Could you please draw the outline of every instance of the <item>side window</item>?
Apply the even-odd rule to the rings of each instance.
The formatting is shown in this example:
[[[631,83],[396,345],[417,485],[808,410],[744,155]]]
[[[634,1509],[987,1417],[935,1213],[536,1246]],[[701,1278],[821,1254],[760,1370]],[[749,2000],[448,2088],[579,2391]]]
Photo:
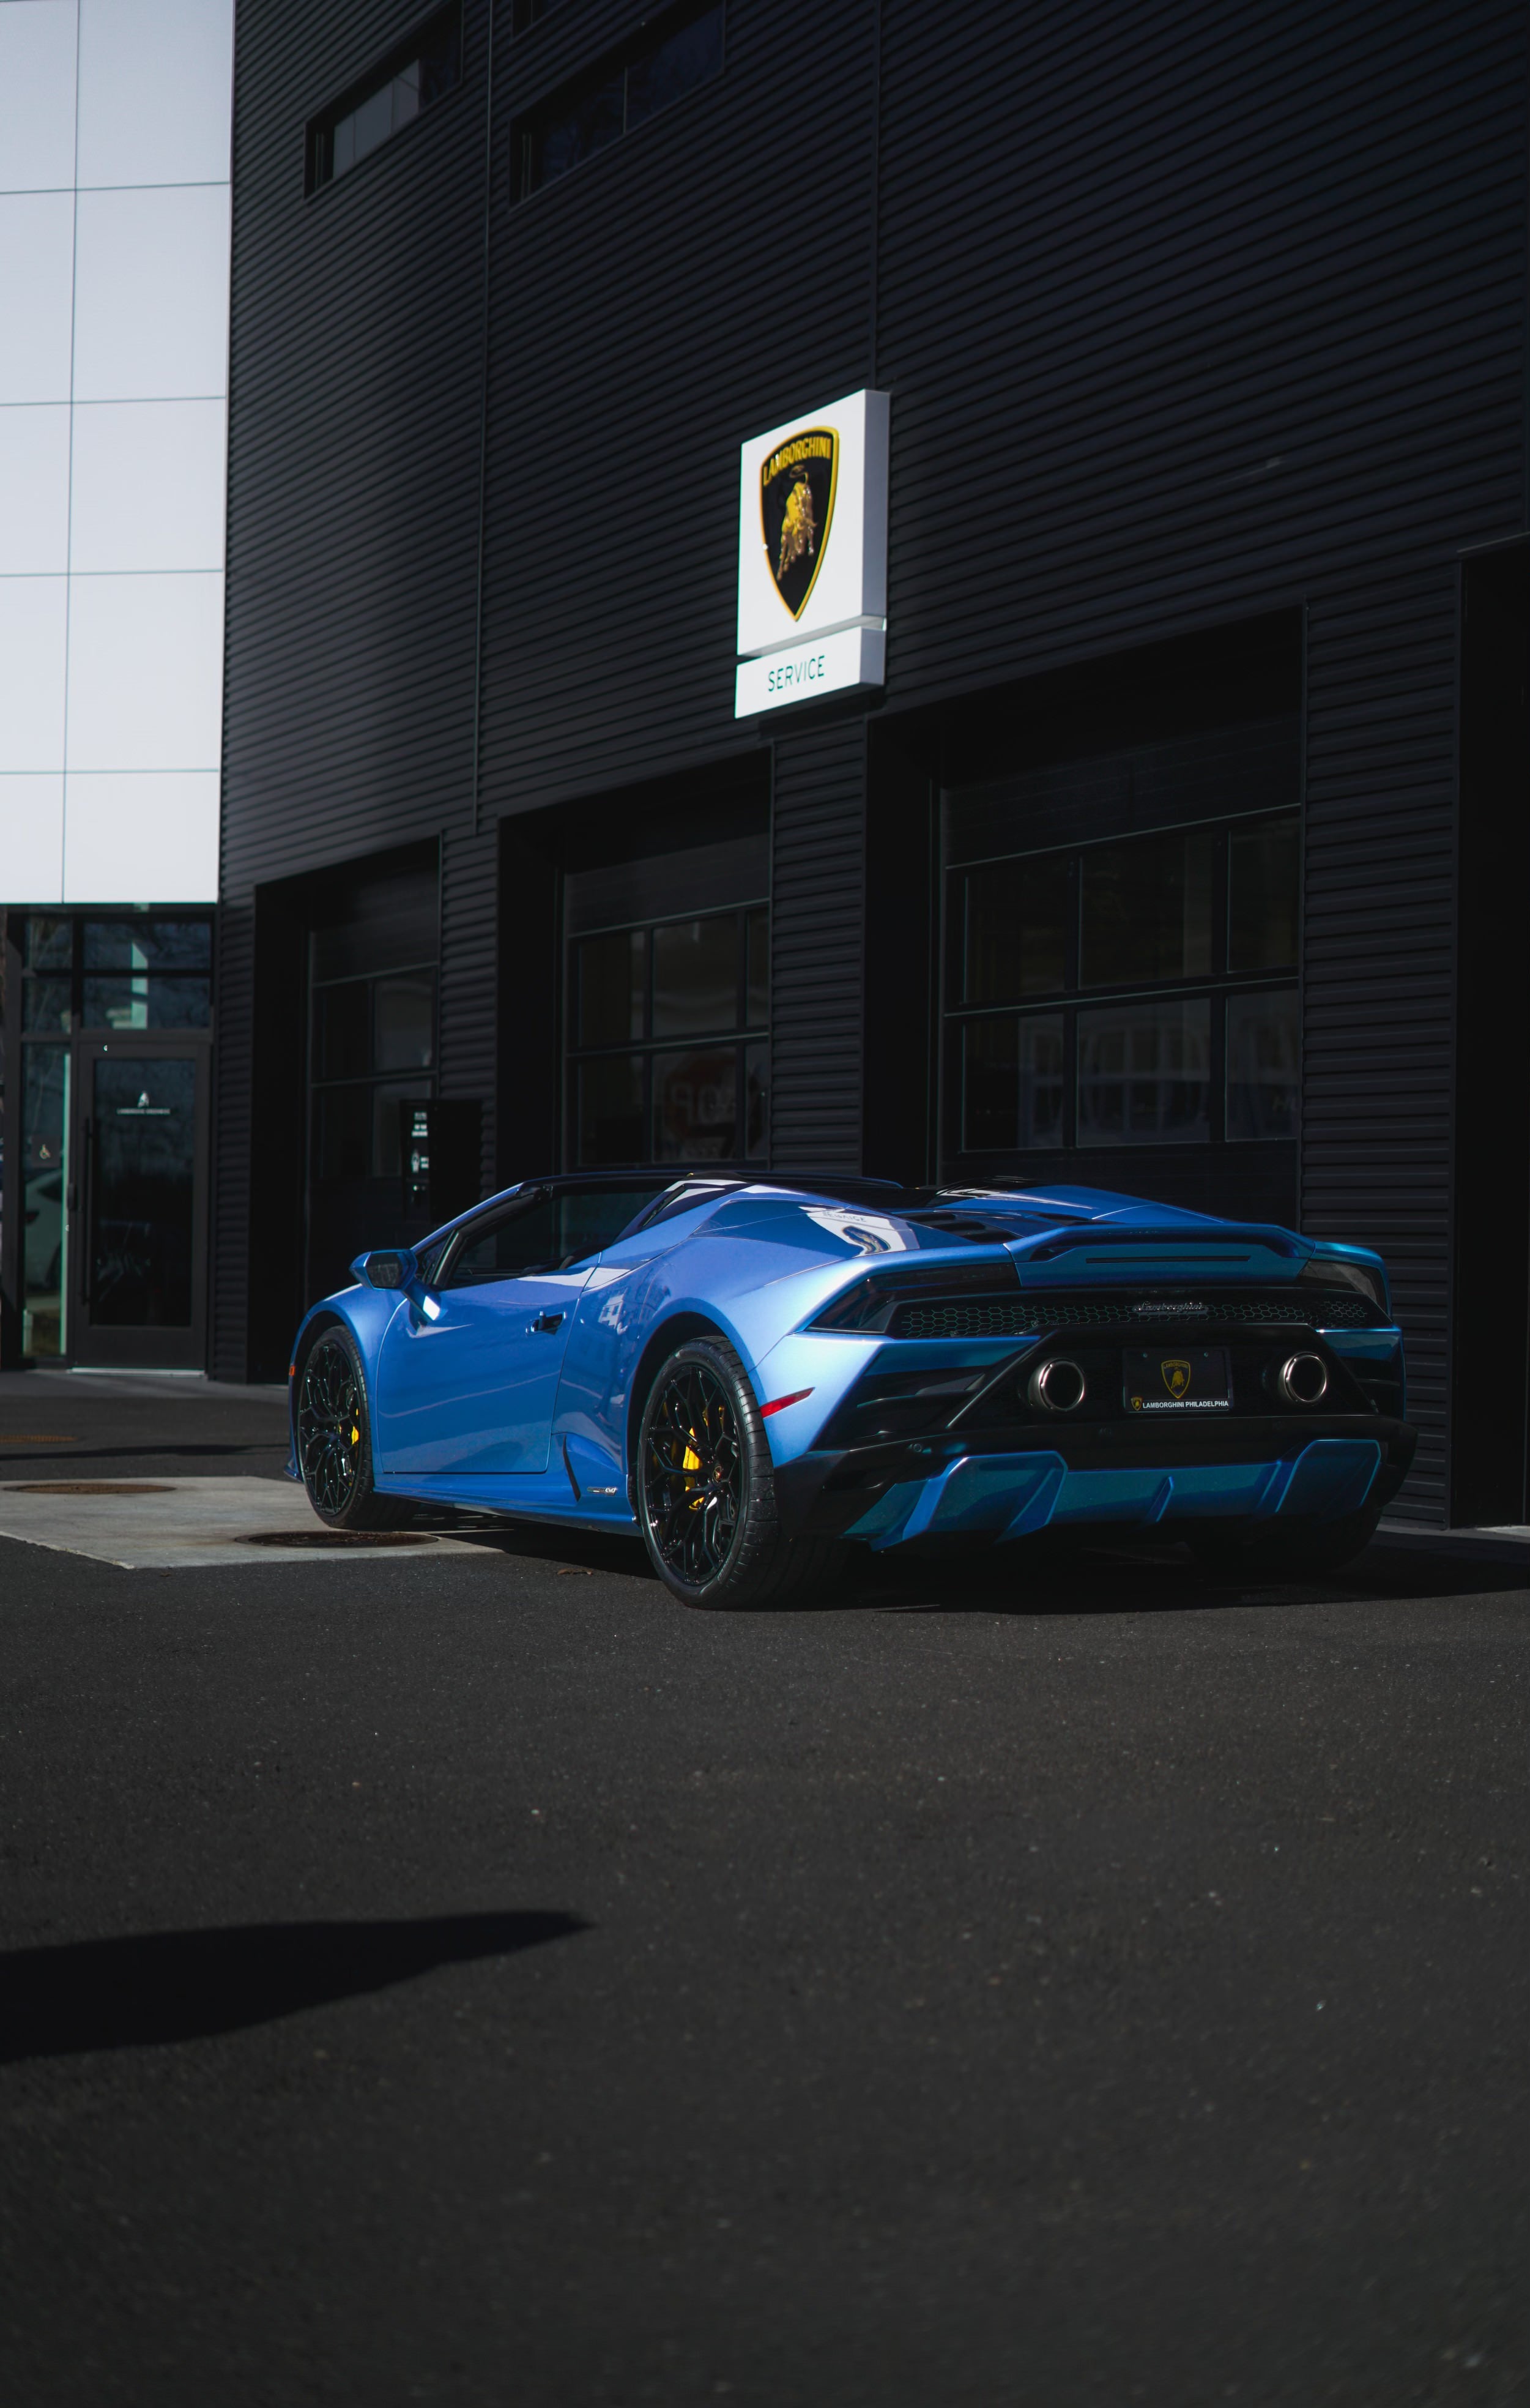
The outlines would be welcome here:
[[[582,1263],[610,1245],[652,1198],[655,1188],[570,1189],[562,1196],[562,1260],[568,1265]]]
[[[544,1190],[531,1198],[523,1198],[475,1232],[470,1232],[451,1261],[446,1284],[453,1287],[508,1278],[536,1269],[554,1268],[558,1261],[555,1197]]]
[[[652,1185],[546,1190],[521,1199],[470,1234],[450,1263],[445,1284],[454,1286],[568,1268],[586,1262],[609,1245],[654,1196]]]
[[[418,1275],[423,1286],[430,1287],[437,1283],[443,1260],[450,1239],[438,1242],[417,1256]]]

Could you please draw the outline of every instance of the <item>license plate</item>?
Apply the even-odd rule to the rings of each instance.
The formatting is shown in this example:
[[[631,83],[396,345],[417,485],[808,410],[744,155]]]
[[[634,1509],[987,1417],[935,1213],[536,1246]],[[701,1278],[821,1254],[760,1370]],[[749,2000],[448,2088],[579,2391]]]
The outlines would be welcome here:
[[[1127,1350],[1124,1355],[1124,1403],[1130,1414],[1229,1412],[1231,1394],[1229,1354],[1225,1348],[1172,1350]]]

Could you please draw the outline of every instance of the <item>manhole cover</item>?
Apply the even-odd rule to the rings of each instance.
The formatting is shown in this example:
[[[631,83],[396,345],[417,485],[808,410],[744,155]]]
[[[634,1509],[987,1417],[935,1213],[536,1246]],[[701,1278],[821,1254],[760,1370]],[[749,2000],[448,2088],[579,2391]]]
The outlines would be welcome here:
[[[322,1528],[314,1530],[267,1532],[250,1535],[230,1543],[277,1548],[330,1549],[351,1547],[417,1547],[437,1543],[430,1534],[398,1531],[340,1530]]]
[[[97,1481],[7,1483],[10,1493],[27,1493],[55,1496],[129,1496],[175,1493],[170,1484]]]

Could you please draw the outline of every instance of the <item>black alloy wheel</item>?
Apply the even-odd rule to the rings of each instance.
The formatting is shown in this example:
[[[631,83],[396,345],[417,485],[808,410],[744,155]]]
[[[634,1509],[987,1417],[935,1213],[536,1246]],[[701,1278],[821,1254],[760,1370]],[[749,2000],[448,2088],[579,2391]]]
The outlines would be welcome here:
[[[378,1498],[373,1489],[371,1440],[365,1379],[356,1347],[348,1331],[338,1326],[323,1330],[307,1354],[300,1374],[297,1416],[298,1460],[307,1496],[320,1518],[331,1527],[357,1529],[393,1527],[405,1514],[394,1500]]]
[[[735,1543],[741,1514],[743,1477],[737,1418],[723,1381],[702,1361],[676,1361],[657,1389],[646,1427],[644,1452],[644,1502],[652,1541],[664,1568],[687,1588],[703,1588],[722,1575]]]
[[[789,1538],[780,1527],[769,1443],[751,1384],[735,1350],[720,1334],[707,1334],[679,1346],[659,1369],[647,1397],[637,1440],[637,1489],[643,1536],[654,1568],[674,1595],[688,1605],[713,1609],[783,1603],[817,1586],[845,1553],[836,1542]]]

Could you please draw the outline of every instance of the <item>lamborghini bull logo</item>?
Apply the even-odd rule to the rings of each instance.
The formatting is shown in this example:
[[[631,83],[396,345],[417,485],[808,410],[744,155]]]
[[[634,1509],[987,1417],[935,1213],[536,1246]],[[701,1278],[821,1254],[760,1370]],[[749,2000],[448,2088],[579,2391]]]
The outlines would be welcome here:
[[[799,476],[788,495],[782,521],[776,575],[779,581],[805,554],[811,559],[816,546],[817,526],[813,509],[810,482],[806,476]]]
[[[801,617],[815,584],[829,542],[836,494],[838,439],[834,429],[821,426],[794,434],[765,457],[761,468],[761,516],[764,548],[771,578],[781,599],[794,620]]]
[[[1177,1400],[1183,1398],[1191,1383],[1192,1368],[1189,1362],[1181,1358],[1168,1358],[1161,1363],[1162,1377],[1171,1397]]]

